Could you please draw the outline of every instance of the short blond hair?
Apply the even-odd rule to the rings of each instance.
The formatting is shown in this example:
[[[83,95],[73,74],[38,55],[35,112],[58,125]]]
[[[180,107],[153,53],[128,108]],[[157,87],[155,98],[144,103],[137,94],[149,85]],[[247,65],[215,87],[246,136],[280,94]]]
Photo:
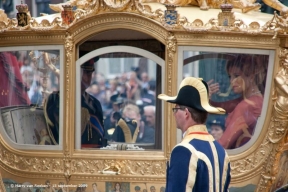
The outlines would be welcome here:
[[[138,116],[140,113],[140,111],[137,105],[131,104],[126,104],[128,105],[124,106],[123,110],[123,114],[130,113],[128,112],[134,111]]]

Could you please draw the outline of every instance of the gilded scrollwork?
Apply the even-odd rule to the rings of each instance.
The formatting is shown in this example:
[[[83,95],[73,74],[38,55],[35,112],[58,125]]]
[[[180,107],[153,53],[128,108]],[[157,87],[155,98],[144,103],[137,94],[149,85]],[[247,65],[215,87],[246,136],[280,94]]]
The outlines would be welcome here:
[[[72,66],[72,60],[73,42],[73,37],[67,32],[66,31],[65,44],[64,43],[65,51],[65,64],[66,62],[65,70],[66,74],[65,75],[66,82],[65,83],[67,87],[66,90],[66,94],[68,98],[66,100],[67,114],[69,110],[69,97],[70,75],[71,77],[70,70],[70,66]],[[69,151],[69,145],[68,143],[69,139],[69,135],[67,132],[66,134],[64,150],[65,148],[65,154],[67,155]]]
[[[2,148],[0,150],[0,158],[2,163],[7,165],[11,168],[15,170],[21,171],[36,172],[55,173],[59,173],[63,172],[63,161],[59,158],[32,157],[28,156],[22,156],[14,154]]]
[[[81,10],[88,13],[92,10],[96,3],[96,0],[71,0],[64,3],[54,4],[49,4],[49,6],[52,10],[56,12],[60,12],[64,10],[63,8],[63,4],[65,7],[65,5],[76,6],[78,10]]]
[[[243,159],[237,160],[231,162],[231,174],[235,177],[243,177],[245,174],[247,177],[247,173],[250,172],[250,173],[258,169],[262,165],[270,151],[270,149],[269,145],[266,144],[268,143],[263,143],[257,150],[248,156]]]
[[[242,21],[236,18],[231,18],[231,22],[234,24],[229,27],[225,26],[219,26],[220,21],[214,18],[209,19],[209,22],[205,23],[199,18],[191,22],[188,21],[186,17],[178,14],[177,20],[176,24],[171,25],[167,25],[165,21],[164,14],[164,10],[158,9],[153,12],[150,6],[139,1],[133,0],[102,0],[98,1],[94,0],[73,0],[58,4],[51,4],[50,8],[57,12],[61,12],[63,9],[63,5],[72,5],[78,7],[74,12],[74,21],[68,26],[64,23],[62,18],[59,16],[57,16],[50,21],[44,18],[40,19],[32,18],[28,23],[29,26],[21,27],[17,27],[17,19],[12,19],[6,22],[2,21],[0,23],[0,32],[8,30],[31,30],[44,31],[56,29],[64,29],[79,22],[79,20],[83,19],[87,17],[95,15],[99,13],[112,12],[122,12],[137,13],[157,21],[169,31],[183,29],[187,31],[192,32],[221,31],[232,31],[248,33],[253,34],[259,34],[263,32],[271,32],[271,26],[276,23],[271,21],[269,23],[264,25],[264,27],[259,27],[260,24],[255,21],[249,24],[246,24]],[[283,22],[278,22],[277,27],[275,27],[275,38],[279,32],[280,33],[285,32],[281,26],[284,26]],[[273,16],[280,21],[284,16],[279,17]],[[219,1],[216,7],[220,6]],[[220,13],[218,14],[222,15],[225,13]],[[44,16],[49,18],[49,16]]]
[[[45,19],[42,20],[38,22],[35,18],[32,18],[29,23],[29,27],[31,30],[38,31],[48,31],[48,30],[65,28],[66,27],[62,26],[62,19],[60,17],[56,17],[50,22],[49,20]]]
[[[274,34],[273,39],[276,39],[277,35],[280,34],[286,34],[288,31],[288,12],[281,12],[279,17],[275,10],[274,15],[274,16],[267,26],[268,26],[274,30]]]
[[[2,149],[1,148],[0,153],[1,163],[7,165],[15,171],[27,171],[30,173],[44,173],[48,174],[55,173],[62,173],[68,183],[72,175],[78,175],[87,174],[98,175],[106,168],[110,168],[117,167],[120,174],[126,175],[159,176],[165,176],[166,167],[166,163],[161,160],[157,161],[125,160],[100,160],[82,159],[64,160],[61,158],[37,157],[33,157],[16,155],[6,150]]]
[[[167,58],[168,74],[168,86],[169,84],[168,90],[168,94],[172,94],[171,84],[172,82],[172,67],[173,63],[175,60],[175,54],[177,45],[177,41],[176,38],[173,33],[170,32],[167,37],[166,39],[167,51],[168,55],[167,53],[168,58]]]
[[[72,167],[71,168],[71,173],[76,174],[114,174],[128,175],[151,176],[165,176],[166,167],[166,163],[163,161],[147,161],[133,160],[135,161],[129,160],[121,160],[117,159],[113,160],[88,160],[79,159],[75,160],[72,160],[71,163]]]
[[[269,126],[268,133],[265,140],[271,148],[265,160],[265,165],[259,184],[258,191],[265,191],[270,188],[274,180],[278,170],[277,162],[279,161],[282,150],[285,141],[283,138],[287,135],[288,121],[287,123],[288,115],[287,105],[288,97],[288,76],[287,72],[288,66],[288,49],[281,49],[279,54],[280,62],[280,69],[276,75],[274,81],[275,87],[273,91],[273,97],[274,103],[272,113],[271,121]]]
[[[276,143],[282,139],[285,135],[287,133],[288,123],[287,118],[288,120],[288,109],[287,111],[288,105],[288,50],[283,48],[280,52],[280,63],[281,63],[280,67],[281,67],[279,71],[274,79],[275,88],[274,89],[274,94],[273,98],[275,101],[273,110],[272,115],[271,128],[268,134],[269,138],[269,139],[272,143]]]
[[[64,163],[64,176],[66,180],[67,183],[69,183],[71,176],[71,160],[68,160],[67,158],[63,161]]]

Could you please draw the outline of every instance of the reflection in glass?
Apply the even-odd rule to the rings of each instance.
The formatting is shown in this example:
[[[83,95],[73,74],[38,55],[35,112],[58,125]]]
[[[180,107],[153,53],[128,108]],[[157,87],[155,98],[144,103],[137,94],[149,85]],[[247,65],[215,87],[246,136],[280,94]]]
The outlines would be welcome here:
[[[100,129],[104,131],[102,139],[107,140],[109,144],[113,142],[140,143],[145,146],[154,146],[155,142],[155,123],[156,99],[155,95],[157,78],[156,79],[157,64],[151,60],[134,54],[117,52],[118,53],[111,53],[98,56],[100,59],[95,62],[88,61],[81,65],[82,71],[82,80],[81,85],[86,89],[82,94],[88,94],[91,99],[90,105],[97,102],[101,103],[101,109],[94,108],[100,113],[96,115],[99,122],[104,122]],[[93,142],[87,143],[86,136],[83,137],[83,133],[88,130],[93,133],[93,129],[100,132],[98,127],[91,120],[93,114],[91,110],[86,114],[90,116],[90,121],[84,122],[85,116],[81,109],[82,116],[81,121],[82,138],[81,140],[82,148],[103,146],[106,142],[98,143]],[[84,70],[82,66],[86,63],[93,63],[93,66],[96,70],[92,72],[89,80],[87,77],[84,84],[83,79]],[[82,110],[83,108],[83,95],[82,97]],[[92,127],[89,130],[87,126]]]
[[[0,104],[0,108],[1,114],[0,118],[6,132],[10,139],[16,143],[21,144],[48,145],[57,144],[54,140],[53,136],[47,123],[44,113],[43,106],[46,102],[49,95],[54,91],[59,91],[59,50],[26,50],[24,51],[8,51],[0,52]]]
[[[222,116],[217,115],[209,115],[207,122],[207,126],[214,137],[221,145],[227,149],[233,149],[242,146],[250,140],[254,133],[257,121],[261,113],[265,88],[268,63],[268,55],[221,53],[215,53],[184,51],[184,64],[183,71],[188,72],[183,75],[185,76],[191,74],[202,78],[208,83],[209,89],[210,103],[214,106],[220,107],[226,109],[226,115]]]

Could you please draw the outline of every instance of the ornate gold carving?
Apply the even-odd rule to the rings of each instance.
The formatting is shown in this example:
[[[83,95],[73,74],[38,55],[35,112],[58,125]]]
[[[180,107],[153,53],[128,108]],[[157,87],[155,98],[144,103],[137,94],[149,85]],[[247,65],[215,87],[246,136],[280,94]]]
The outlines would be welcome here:
[[[84,160],[80,159],[82,160],[72,160],[71,165],[72,163],[72,167],[71,170],[73,174],[98,174],[102,173],[103,170],[108,171],[115,171],[121,173],[121,175],[138,175],[149,176],[147,175],[165,176],[166,170],[166,162],[164,161],[143,161],[137,160],[133,161],[129,160]]]
[[[264,3],[270,7],[271,7],[279,11],[287,12],[288,10],[287,6],[284,5],[277,0],[263,0]]]
[[[55,17],[57,18],[54,18],[52,22],[50,22],[46,19],[41,20],[40,23],[34,18],[33,17],[30,21],[30,28],[31,30],[40,31],[45,31],[54,29],[58,29],[65,28],[62,25],[62,19],[59,17]],[[27,29],[29,29],[28,27]]]
[[[211,18],[208,23],[204,23],[201,19],[197,19],[189,23],[186,17],[177,17],[177,23],[172,25],[167,25],[165,21],[164,15],[164,11],[160,9],[154,11],[147,5],[142,5],[139,1],[133,0],[98,0],[100,1],[92,0],[82,0],[78,1],[74,0],[65,3],[50,5],[55,10],[60,12],[63,8],[62,5],[74,5],[78,7],[75,11],[74,20],[69,26],[73,25],[85,18],[99,13],[112,12],[125,12],[136,13],[152,19],[159,22],[163,26],[168,30],[175,30],[182,29],[193,32],[218,31],[233,31],[256,34],[272,32],[270,23],[264,26],[268,27],[257,27],[256,21],[251,23],[247,25],[240,19],[236,19],[232,16],[227,13],[220,13],[219,22],[216,18]],[[13,30],[32,30],[43,31],[57,29],[64,29],[68,27],[62,20],[59,15],[54,18],[50,23],[48,19],[40,19],[32,18],[29,22],[29,26],[23,27],[17,27],[17,20],[11,20],[7,22],[0,21],[0,31]],[[229,21],[229,27],[220,27],[219,24],[222,26],[226,18],[230,18]],[[217,1],[217,6],[215,3],[216,8],[220,7],[221,3]]]
[[[170,32],[167,37],[166,40],[167,49],[167,53],[168,59],[167,57],[168,73],[167,75],[168,79],[168,95],[170,95],[172,94],[172,90],[171,86],[172,82],[172,66],[174,61],[176,49],[177,43],[177,41],[173,33]]]
[[[66,85],[66,114],[70,113],[69,112],[69,105],[70,99],[69,95],[70,77],[70,66],[72,66],[71,60],[72,58],[73,44],[73,40],[71,35],[67,32],[66,31],[65,46],[65,55],[66,53],[65,61],[66,65],[65,67],[66,75],[65,73]],[[69,142],[69,137],[68,130],[65,131],[67,131],[65,141],[65,155],[69,150],[69,145],[68,140]]]
[[[64,3],[54,4],[49,4],[49,6],[52,10],[56,12],[60,12],[64,10],[63,8],[63,4],[64,6],[66,5],[73,6],[71,7],[76,6],[78,10],[79,9],[88,12],[86,11],[90,12],[87,10],[91,10],[91,8],[93,8],[96,2],[96,0],[71,0],[69,1]]]
[[[266,191],[266,189],[269,189],[273,182],[277,173],[278,167],[277,165],[274,165],[274,163],[279,161],[280,156],[284,143],[284,138],[287,133],[288,123],[287,118],[288,120],[288,113],[287,109],[288,103],[288,72],[287,74],[288,66],[288,49],[281,49],[279,54],[280,62],[280,70],[276,75],[274,79],[275,87],[273,96],[273,100],[275,101],[272,113],[272,116],[267,136],[265,140],[270,147],[271,145],[271,150],[270,150],[266,160],[265,161],[265,166],[262,173],[262,176],[259,183],[258,191]]]
[[[272,29],[274,29],[274,34],[273,39],[275,39],[279,33],[282,34],[286,34],[288,31],[288,13],[284,12],[281,12],[280,17],[276,12],[275,10],[274,15],[274,17],[272,19],[269,23],[268,26]]]
[[[0,191],[5,191],[5,187],[3,181],[3,179],[1,173],[0,174]]]
[[[78,159],[68,160],[67,156],[65,161],[63,158],[43,157],[34,157],[22,156],[14,154],[4,149],[0,149],[0,155],[1,163],[11,168],[11,171],[15,173],[18,171],[26,171],[30,173],[41,173],[45,178],[45,174],[62,173],[66,180],[68,184],[72,175],[77,176],[85,174],[100,175],[99,172],[112,165],[117,165],[118,168],[122,175],[155,176],[160,176],[165,177],[166,167],[166,162],[162,160],[158,161],[149,160],[145,161],[137,160],[94,160],[90,158],[88,159]]]
[[[0,148],[0,158],[2,163],[9,166],[9,167],[14,169],[14,170],[34,172],[38,172],[55,173],[63,172],[63,162],[62,160],[58,158],[34,157],[22,156],[14,154],[2,148]]]
[[[207,10],[210,8],[220,8],[221,4],[227,3],[232,4],[236,8],[242,9],[242,12],[246,13],[253,10],[257,10],[262,6],[258,3],[252,2],[248,0],[211,0],[213,1],[205,0],[142,0],[143,3],[154,2],[172,4],[170,5],[185,6],[194,5],[199,6],[201,10]]]
[[[0,9],[0,21],[2,21],[4,23],[8,23],[9,19],[5,13],[3,9]]]
[[[149,18],[152,18],[156,20],[162,22],[160,23],[165,23],[164,15],[164,11],[163,11],[160,9],[158,9],[154,12],[151,11],[151,7],[147,5],[142,5],[139,1],[135,1],[135,7],[138,12],[139,10],[139,13]]]
[[[274,96],[273,97],[275,101],[274,105],[274,109],[272,113],[273,114],[271,130],[268,132],[269,139],[272,143],[276,143],[282,139],[286,133],[287,129],[288,121],[287,122],[288,116],[288,79],[288,50],[286,49],[281,49],[279,57],[280,57],[280,65],[281,67],[274,80],[275,86],[274,92]]]
[[[264,163],[265,159],[269,153],[270,152],[270,148],[268,144],[267,146],[267,143],[263,143],[257,150],[243,159],[236,160],[231,162],[231,174],[235,177],[245,177],[250,176],[246,173],[251,173],[255,171],[260,168],[260,166]]]

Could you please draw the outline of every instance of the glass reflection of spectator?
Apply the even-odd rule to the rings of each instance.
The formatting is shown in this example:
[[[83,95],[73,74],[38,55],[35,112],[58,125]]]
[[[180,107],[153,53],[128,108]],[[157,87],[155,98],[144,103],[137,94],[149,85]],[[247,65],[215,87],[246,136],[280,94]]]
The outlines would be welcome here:
[[[149,83],[149,88],[148,93],[154,96],[156,95],[156,81],[154,80],[150,80]]]
[[[149,91],[149,85],[147,88],[143,88],[141,91],[141,98],[143,105],[143,106],[150,105],[155,105],[155,95]]]
[[[21,75],[20,70],[22,64],[17,60],[17,58],[14,53],[10,52],[0,52],[0,86],[0,107],[19,105],[30,105],[30,101],[27,92],[29,88],[24,82]]]
[[[110,100],[111,102],[111,97],[114,95],[118,95],[118,91],[117,90],[118,84],[117,80],[116,80],[113,79],[109,81],[109,88],[110,89],[106,90],[106,100],[110,105],[108,106],[109,110],[111,108],[111,104]]]
[[[145,122],[147,125],[148,126],[155,129],[155,106],[149,105],[150,106],[146,106],[143,108],[144,112]]]
[[[128,79],[127,77],[127,73],[123,72],[125,73],[122,73],[118,81],[120,84],[125,84]]]
[[[39,81],[36,81],[34,87],[33,85],[34,91],[34,92],[31,98],[31,103],[33,104],[37,104],[35,105],[41,106],[42,102],[42,95],[40,91],[41,87],[41,86]]]
[[[100,90],[99,85],[98,87],[97,82],[96,84],[95,82],[91,84],[89,88],[89,91],[86,91],[99,101],[102,105],[106,103],[105,92],[101,91]]]
[[[20,70],[22,76],[23,82],[24,82],[26,86],[30,88],[31,87],[33,82],[34,72],[31,66],[22,66]]]
[[[122,192],[121,185],[118,181],[117,184],[116,182],[114,188],[113,192]]]
[[[222,136],[225,130],[225,117],[221,116],[220,116],[208,122],[208,124],[210,128],[210,132],[212,136],[213,136],[215,140],[219,140]]]
[[[140,81],[137,77],[137,76],[136,72],[132,71],[131,70],[129,79],[126,83],[126,89],[127,99],[129,99],[135,102],[141,98],[140,95]]]
[[[97,184],[95,183],[92,184],[92,189],[93,191],[91,192],[101,192],[99,189],[98,191]]]
[[[226,129],[222,137],[218,141],[223,147],[227,149],[231,149],[239,147],[243,145],[250,140],[254,132],[258,117],[260,116],[263,102],[264,85],[266,76],[266,70],[268,63],[268,56],[239,54],[233,59],[228,62],[226,68],[230,78],[230,85],[232,90],[236,93],[241,94],[241,98],[237,100],[237,103],[234,103],[235,109],[230,107],[234,105],[225,105],[225,103],[219,104],[212,102],[210,104],[224,108],[228,114],[225,125]],[[220,90],[216,88],[215,84],[210,84],[209,86],[210,94],[216,93]]]
[[[142,80],[141,85],[142,89],[147,89],[148,91],[149,87],[149,77],[147,73],[145,72],[144,71],[141,75],[141,82]]]
[[[155,186],[151,186],[150,188],[150,192],[156,192],[156,190]]]

